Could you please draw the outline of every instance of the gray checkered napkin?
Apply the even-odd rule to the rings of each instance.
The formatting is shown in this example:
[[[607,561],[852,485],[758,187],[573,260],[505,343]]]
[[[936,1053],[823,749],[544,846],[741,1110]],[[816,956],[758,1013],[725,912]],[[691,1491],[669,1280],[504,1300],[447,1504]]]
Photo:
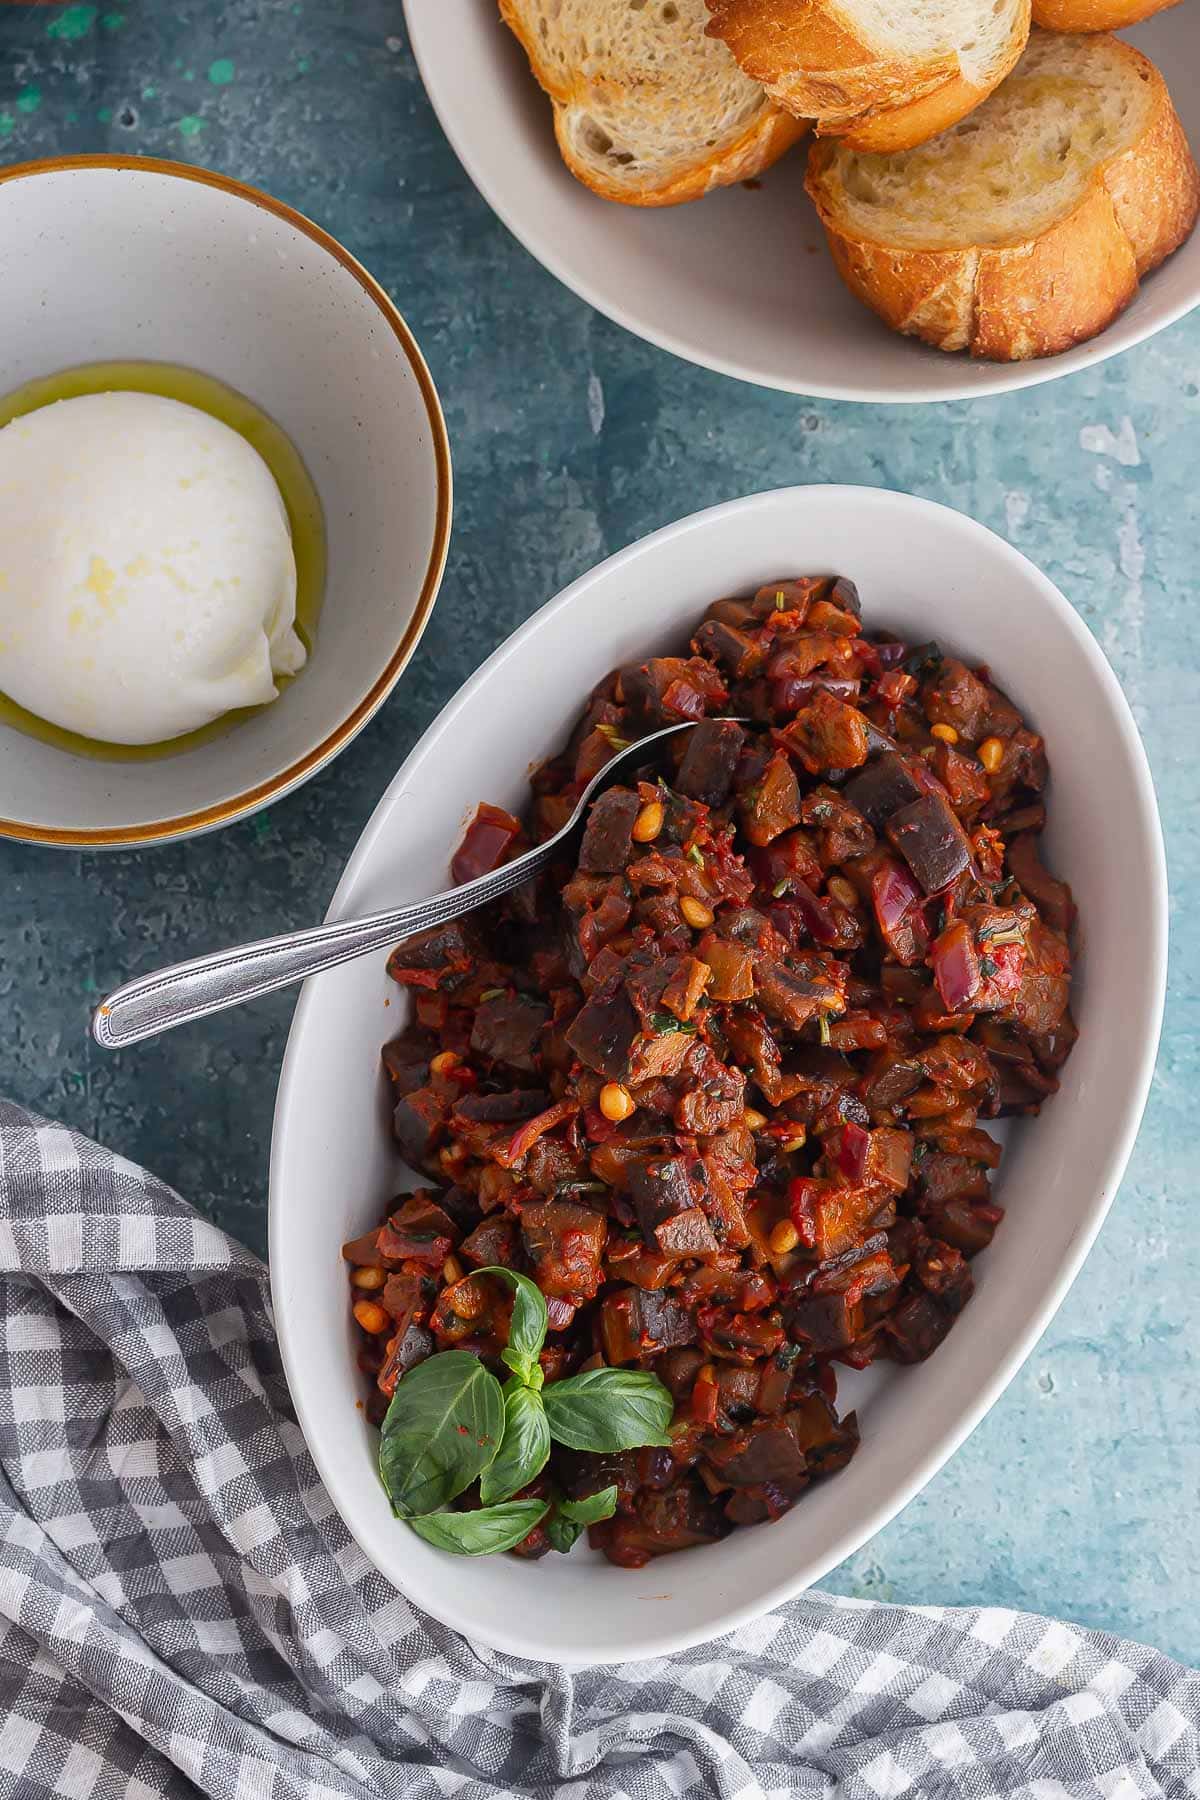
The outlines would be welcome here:
[[[0,1101],[0,1277],[3,1299],[0,1399],[0,1800],[142,1800],[200,1794],[226,1799],[601,1800],[947,1797],[1200,1797],[1200,1678],[1149,1649],[1019,1613],[880,1606],[812,1594],[725,1639],[671,1659],[570,1673],[479,1650],[416,1611],[365,1562],[324,1495],[291,1411],[274,1337],[263,1267],[148,1174],[66,1130]]]

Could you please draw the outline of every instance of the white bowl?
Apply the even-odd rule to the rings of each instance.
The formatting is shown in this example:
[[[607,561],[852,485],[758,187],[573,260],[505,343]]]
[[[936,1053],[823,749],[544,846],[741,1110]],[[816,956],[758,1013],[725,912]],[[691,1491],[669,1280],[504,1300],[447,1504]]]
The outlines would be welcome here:
[[[322,976],[305,987],[289,1040],[277,1104],[271,1169],[270,1256],[275,1309],[289,1382],[306,1438],[338,1510],[372,1561],[420,1607],[471,1637],[513,1654],[564,1662],[603,1662],[662,1654],[725,1632],[796,1594],[861,1545],[928,1481],[1000,1394],[1061,1302],[1113,1198],[1131,1149],[1151,1078],[1165,989],[1166,887],[1162,842],[1148,766],[1127,705],[1097,645],[1063,596],[1024,557],[978,523],[924,500],[877,490],[820,486],[769,492],[694,514],[609,559],[536,614],[485,663],[434,723],[393,781],[356,847],[330,912],[344,917],[439,890],[464,821],[479,799],[521,807],[530,763],[562,743],[592,684],[619,662],[679,646],[711,600],[792,572],[839,571],[858,582],[867,620],[916,641],[934,637],[985,662],[1047,741],[1052,771],[1047,859],[1075,888],[1083,926],[1074,1001],[1081,1033],[1058,1094],[1038,1119],[1013,1128],[996,1194],[1009,1213],[991,1248],[974,1264],[978,1291],[947,1342],[927,1364],[843,1379],[842,1398],[859,1407],[863,1447],[845,1471],[810,1490],[786,1518],[627,1573],[579,1548],[530,1565],[505,1556],[466,1563],[430,1548],[394,1519],[375,1472],[376,1434],[364,1421],[340,1242],[374,1225],[396,1187],[379,1046],[403,1025],[404,999],[377,956]]]
[[[387,697],[415,648],[436,598],[449,540],[451,492],[449,449],[437,394],[417,344],[388,296],[327,233],[273,198],[201,169],[141,159],[91,157],[0,169],[0,396],[71,366],[111,360],[161,361],[196,368],[248,396],[289,435],[316,485],[325,513],[329,573],[314,653],[302,675],[271,705],[219,737],[161,760],[117,762],[78,757],[0,724],[0,835],[58,845],[109,847],[180,838],[258,810],[310,777],[348,743]]]
[[[1102,336],[1055,358],[1020,364],[973,363],[963,355],[947,355],[892,333],[845,289],[826,250],[823,230],[804,191],[805,145],[767,172],[755,193],[736,187],[675,209],[637,209],[600,200],[568,174],[555,147],[549,106],[493,0],[405,0],[410,39],[428,94],[451,144],[483,197],[530,252],[579,296],[642,338],[703,366],[762,385],[811,396],[878,402],[920,402],[967,398],[1038,384],[1101,361],[1170,325],[1200,301],[1200,232],[1148,280],[1130,308]],[[1200,13],[1182,4],[1128,34],[1163,70],[1192,145],[1200,150]]]

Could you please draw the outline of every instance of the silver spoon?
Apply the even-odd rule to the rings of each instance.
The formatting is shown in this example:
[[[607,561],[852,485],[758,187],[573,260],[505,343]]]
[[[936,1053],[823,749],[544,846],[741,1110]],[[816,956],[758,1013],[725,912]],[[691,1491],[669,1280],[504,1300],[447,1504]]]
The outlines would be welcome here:
[[[389,946],[421,930],[451,921],[506,894],[548,863],[581,821],[587,807],[622,765],[637,761],[652,746],[700,722],[688,721],[656,731],[620,750],[587,784],[570,819],[554,836],[517,859],[448,892],[356,920],[341,921],[285,934],[183,962],[122,985],[101,1002],[92,1018],[92,1032],[97,1042],[107,1048],[120,1048],[269,993],[363,955]]]

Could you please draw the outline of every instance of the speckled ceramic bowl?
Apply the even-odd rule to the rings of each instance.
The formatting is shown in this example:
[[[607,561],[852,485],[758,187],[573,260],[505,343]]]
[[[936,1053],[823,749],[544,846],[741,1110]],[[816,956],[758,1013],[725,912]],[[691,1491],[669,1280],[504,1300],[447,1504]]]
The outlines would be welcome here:
[[[981,362],[946,354],[891,332],[845,289],[829,256],[822,228],[804,189],[805,145],[787,155],[748,191],[738,185],[680,207],[641,209],[601,200],[571,176],[556,150],[550,107],[513,36],[501,23],[494,0],[404,0],[410,38],[430,99],[457,154],[483,197],[528,250],[567,286],[626,329],[693,362],[751,382],[804,395],[873,402],[925,402],[974,397],[1034,385],[1099,363],[1171,324],[1200,302],[1200,231],[1145,282],[1130,307],[1103,334],[1056,357],[1018,364]],[[1126,35],[1161,67],[1194,150],[1200,151],[1200,8],[1175,5]]]
[[[246,395],[287,433],[313,477],[325,514],[329,572],[315,649],[305,670],[277,701],[209,742],[156,761],[112,762],[80,757],[0,724],[0,835],[72,848],[140,845],[212,829],[263,807],[305,781],[345,747],[385,700],[414,651],[436,598],[448,545],[451,508],[451,462],[442,411],[428,369],[407,326],[383,290],[329,234],[276,200],[207,171],[148,160],[96,157],[0,168],[0,396],[65,368],[100,361],[147,360],[194,367]]]

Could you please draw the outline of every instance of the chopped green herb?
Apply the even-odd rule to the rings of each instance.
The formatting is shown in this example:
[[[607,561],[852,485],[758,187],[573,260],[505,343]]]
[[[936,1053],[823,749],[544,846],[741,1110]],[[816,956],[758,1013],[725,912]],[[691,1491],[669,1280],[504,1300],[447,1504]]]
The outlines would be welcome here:
[[[682,1033],[686,1035],[695,1035],[697,1027],[694,1021],[681,1021],[670,1011],[660,1010],[651,1014],[650,1022],[653,1032],[658,1035],[674,1033]]]
[[[504,987],[492,987],[482,992],[480,998],[481,1002],[485,1002],[501,996],[505,993]]]
[[[831,1040],[830,1024],[826,1015],[823,1011],[818,1017],[818,1027],[821,1045],[829,1046]]]
[[[1011,926],[992,929],[982,928],[978,931],[978,936],[981,943],[985,942],[992,946],[998,946],[1010,944],[1019,944],[1024,942],[1024,933],[1020,928]]]
[[[789,891],[791,881],[791,877],[783,877],[772,889],[772,894],[774,898],[780,898]]]
[[[785,610],[786,606],[785,596],[782,590],[777,590],[775,596],[774,603],[777,610],[781,611]]]
[[[616,752],[628,748],[632,740],[627,739],[618,733],[615,726],[608,723],[599,723],[596,728]]]
[[[989,979],[997,973],[999,965],[990,956],[983,956],[980,960],[979,966],[981,976],[985,979]]]
[[[702,870],[705,866],[705,859],[698,845],[694,843],[689,848],[687,852],[687,858]]]

